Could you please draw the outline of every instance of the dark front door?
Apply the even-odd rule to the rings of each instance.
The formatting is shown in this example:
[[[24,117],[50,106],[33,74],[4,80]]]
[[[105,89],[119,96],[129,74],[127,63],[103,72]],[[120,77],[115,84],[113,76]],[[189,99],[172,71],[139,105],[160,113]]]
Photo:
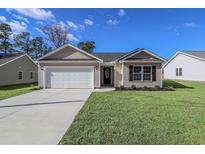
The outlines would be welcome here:
[[[107,67],[105,68],[104,69],[104,84],[106,85],[110,85],[111,83],[111,68]]]

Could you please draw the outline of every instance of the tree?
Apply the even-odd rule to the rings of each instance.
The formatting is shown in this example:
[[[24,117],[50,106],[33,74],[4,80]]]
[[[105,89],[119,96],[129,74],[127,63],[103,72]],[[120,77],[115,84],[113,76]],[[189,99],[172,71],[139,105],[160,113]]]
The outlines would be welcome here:
[[[41,37],[37,37],[33,39],[32,40],[32,51],[33,51],[35,55],[35,59],[36,59],[44,55],[46,53],[44,52],[48,50],[48,49],[44,42],[43,38]]]
[[[68,43],[69,42],[68,35],[68,28],[65,26],[61,24],[50,24],[52,25],[47,25],[41,28],[40,28],[42,32],[46,35],[47,35],[48,39],[51,41],[55,48],[61,47],[62,46]]]
[[[12,33],[12,31],[10,25],[5,23],[0,23],[0,49],[4,51],[4,54],[6,57],[7,53],[11,47],[12,45],[10,42],[10,36]]]
[[[27,53],[28,55],[32,50],[32,42],[31,37],[29,32],[23,32],[14,36],[15,46],[16,47],[21,48],[19,49]]]
[[[95,47],[95,42],[93,41],[87,41],[85,42],[79,42],[77,46],[79,48],[83,50],[89,52],[87,53],[92,53]]]

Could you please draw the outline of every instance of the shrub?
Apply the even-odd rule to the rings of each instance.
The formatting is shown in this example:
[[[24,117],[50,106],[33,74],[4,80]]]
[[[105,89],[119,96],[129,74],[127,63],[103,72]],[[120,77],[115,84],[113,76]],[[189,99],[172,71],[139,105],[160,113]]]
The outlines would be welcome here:
[[[136,90],[137,89],[136,85],[132,85],[131,88],[132,90]]]

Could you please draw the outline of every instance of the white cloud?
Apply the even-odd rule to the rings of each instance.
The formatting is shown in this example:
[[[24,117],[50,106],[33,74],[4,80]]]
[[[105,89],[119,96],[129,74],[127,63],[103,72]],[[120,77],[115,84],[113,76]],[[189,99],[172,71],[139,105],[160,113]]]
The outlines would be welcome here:
[[[186,27],[193,28],[197,26],[194,22],[185,22],[183,25]]]
[[[116,25],[120,23],[120,21],[118,20],[109,19],[108,21],[107,19],[107,24],[112,25]]]
[[[28,19],[22,16],[14,14],[12,14],[12,16],[19,20],[22,20],[26,22],[27,23],[29,23]]]
[[[11,13],[11,10],[15,10],[18,13],[31,18],[39,20],[46,20],[53,19],[55,17],[53,13],[51,12],[53,11],[46,11],[45,9],[33,8],[17,8],[13,9],[7,9],[7,11]]]
[[[72,30],[76,31],[80,30],[82,31],[86,28],[82,25],[77,23],[75,23],[71,21],[67,21],[67,27]]]
[[[16,32],[19,33],[17,32],[22,32],[27,30],[27,24],[24,22],[20,22],[15,20],[11,20],[13,21],[7,22],[11,27],[12,31],[16,33]]]
[[[123,10],[125,9],[120,9],[118,13],[118,16],[123,16],[127,13]]]
[[[7,20],[4,16],[0,16],[0,22],[6,22]]]
[[[87,26],[92,26],[94,23],[92,20],[88,19],[84,19],[84,24]]]
[[[68,26],[69,28],[74,30],[77,31],[79,29],[78,25],[71,21],[67,21]]]
[[[36,27],[35,30],[40,33],[40,34],[45,35],[40,28]]]
[[[70,42],[71,41],[79,42],[79,39],[74,36],[74,35],[70,33],[68,34],[67,35],[67,36]]]
[[[14,20],[8,21],[4,16],[0,16],[0,22],[3,22],[9,24],[13,32],[16,33],[22,32],[27,30],[27,24],[26,23],[22,21],[18,21]]]

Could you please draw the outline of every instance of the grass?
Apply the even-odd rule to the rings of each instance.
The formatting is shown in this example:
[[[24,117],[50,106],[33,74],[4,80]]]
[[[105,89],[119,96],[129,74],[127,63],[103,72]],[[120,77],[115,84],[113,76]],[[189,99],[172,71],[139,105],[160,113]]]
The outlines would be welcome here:
[[[26,84],[16,85],[8,86],[0,87],[0,100],[6,99],[11,97],[23,94],[30,92],[34,90],[37,90],[37,84],[31,83],[33,84]]]
[[[117,91],[101,93],[92,93],[88,100],[75,119],[68,131],[59,144],[141,144],[145,145],[150,144],[205,144],[205,83],[182,81],[165,81],[164,86],[171,86],[175,88],[175,91]]]

